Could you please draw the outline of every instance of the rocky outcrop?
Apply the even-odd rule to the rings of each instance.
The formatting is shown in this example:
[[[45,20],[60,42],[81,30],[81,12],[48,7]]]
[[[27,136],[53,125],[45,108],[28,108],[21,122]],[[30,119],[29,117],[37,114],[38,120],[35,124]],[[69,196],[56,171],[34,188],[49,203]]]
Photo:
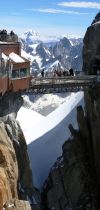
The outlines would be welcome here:
[[[40,204],[41,202],[39,190],[34,187],[31,168],[28,153],[26,142],[22,131],[19,124],[16,120],[16,115],[18,110],[22,104],[23,100],[21,97],[20,93],[16,93],[9,92],[11,93],[7,93],[2,97],[0,99],[0,121],[1,119],[0,126],[0,210],[16,210],[23,210],[21,209],[28,210],[32,209],[35,210],[40,210]]]
[[[87,209],[92,210],[97,209],[98,204],[97,203],[97,192],[94,168],[94,163],[92,158],[93,156],[91,148],[90,133],[88,129],[88,122],[81,107],[77,107],[77,119],[79,127],[79,130],[74,130],[74,129],[71,124],[69,127],[72,135],[71,139],[69,139],[64,143],[63,148],[62,147],[63,151],[62,157],[59,158],[51,170],[48,179],[44,184],[43,193],[44,205],[46,209],[64,210],[75,209],[80,209],[82,210]]]
[[[18,200],[19,199],[15,199],[7,201],[4,205],[3,210],[31,210],[31,209],[30,205],[28,201]]]
[[[22,105],[23,103],[23,98],[21,97],[21,93],[19,92],[15,93],[11,92],[9,92],[5,93],[3,96],[0,96],[0,113],[1,121],[3,117],[5,120],[6,116],[7,116],[12,113],[15,113],[15,116]]]
[[[100,134],[99,129],[100,131],[100,85],[98,82],[98,85],[94,88],[86,93],[85,94],[86,113],[90,128],[91,132],[91,142],[93,155],[96,177],[97,184],[98,188],[98,191],[100,191],[100,178],[99,180],[100,174],[100,160],[99,162],[100,154]],[[90,73],[90,74],[94,73],[95,74],[100,73],[100,11],[96,16],[92,23],[92,24],[87,30],[86,34],[84,38],[83,59],[84,66],[83,67],[86,71],[86,73]]]
[[[10,139],[7,134],[4,123],[1,122],[0,125],[0,210],[4,209],[3,208],[3,204],[8,200],[15,197],[18,198],[17,189],[18,171],[18,166],[16,156],[13,145],[12,141]]]
[[[92,23],[93,24],[99,21],[100,21],[100,11],[95,17]]]
[[[88,28],[83,41],[84,42],[83,49],[83,70],[86,72],[84,73],[91,74],[97,74],[97,69],[99,68],[100,58],[100,13],[98,13],[93,22],[91,26],[89,27]]]
[[[16,155],[16,157],[18,165],[18,176],[17,187],[18,197],[21,199],[26,200],[28,199],[31,205],[33,210],[40,208],[40,201],[41,203],[40,195],[39,191],[34,187],[33,182],[32,172],[31,169],[30,162],[29,158],[28,153],[26,142],[22,131],[19,124],[15,119],[13,115],[9,116],[8,115],[7,121],[6,119],[5,125],[8,135],[13,143],[14,148]]]

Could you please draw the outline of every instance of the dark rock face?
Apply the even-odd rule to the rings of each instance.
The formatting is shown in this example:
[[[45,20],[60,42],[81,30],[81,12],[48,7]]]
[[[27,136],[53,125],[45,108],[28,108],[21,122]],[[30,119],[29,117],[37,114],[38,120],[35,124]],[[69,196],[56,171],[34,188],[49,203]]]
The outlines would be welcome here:
[[[100,65],[99,67],[100,59],[100,21],[98,21],[100,17],[100,13],[98,13],[94,21],[93,20],[93,24],[89,27],[88,28],[83,41],[84,42],[83,47],[83,70],[86,72],[84,73],[91,74],[97,74],[97,69],[99,69]]]
[[[92,157],[93,154],[91,150],[90,133],[88,129],[88,123],[83,111],[81,107],[78,107],[77,112],[77,119],[79,126],[79,131],[76,130],[75,131],[71,124],[69,127],[73,137],[64,143],[63,148],[63,153],[62,157],[59,158],[51,170],[48,179],[45,183],[44,185],[43,192],[44,206],[46,206],[46,209],[64,210],[75,209],[79,209],[83,210],[86,209],[90,209],[92,210],[97,209],[97,191],[95,183],[95,181],[94,162]]]
[[[99,181],[100,173],[100,163],[99,159],[100,151],[100,131],[99,133],[100,127],[100,86],[99,84],[93,89],[88,91],[85,95],[86,113],[89,124],[89,126],[91,133],[91,143],[93,155],[92,155],[94,163],[94,170],[96,174],[96,182],[97,180],[98,191],[100,191],[100,179]],[[86,34],[84,38],[83,59],[83,68],[86,72],[88,74],[97,74],[97,70],[100,70],[100,11],[96,16],[92,23],[92,24],[87,30]]]
[[[19,110],[23,103],[23,98],[22,98],[20,93],[18,93],[20,92],[16,93],[8,92],[10,93],[5,93],[4,96],[0,96],[0,117],[3,117],[12,113],[15,113],[16,114],[18,110]]]
[[[93,24],[99,21],[100,21],[100,11],[96,16],[92,23]]]
[[[86,108],[87,119],[88,119],[91,132],[91,143],[92,151],[93,155],[92,155],[94,163],[94,169],[96,176],[97,185],[100,192],[100,178],[99,180],[100,174],[100,163],[99,159],[100,151],[100,131],[99,133],[100,127],[100,85],[98,85],[93,91],[93,89],[89,91],[89,92],[85,94]]]

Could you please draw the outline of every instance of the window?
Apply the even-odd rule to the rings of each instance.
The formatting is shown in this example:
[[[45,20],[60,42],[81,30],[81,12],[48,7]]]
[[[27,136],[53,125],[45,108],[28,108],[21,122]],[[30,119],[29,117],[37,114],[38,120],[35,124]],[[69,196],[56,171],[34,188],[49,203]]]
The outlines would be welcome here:
[[[27,77],[28,76],[30,72],[29,69],[26,68],[22,69],[12,70],[12,74],[11,77],[14,78],[20,78]]]
[[[27,68],[27,75],[30,75],[30,70],[31,69]]]
[[[23,68],[25,69],[20,69],[20,77],[25,77],[29,75],[29,69]]]
[[[2,76],[2,69],[0,67],[0,76]]]
[[[12,72],[12,76],[10,77],[15,78],[19,78],[19,70],[13,70]]]
[[[6,69],[6,63],[4,59],[2,58],[0,58],[0,76],[3,76],[7,74]]]

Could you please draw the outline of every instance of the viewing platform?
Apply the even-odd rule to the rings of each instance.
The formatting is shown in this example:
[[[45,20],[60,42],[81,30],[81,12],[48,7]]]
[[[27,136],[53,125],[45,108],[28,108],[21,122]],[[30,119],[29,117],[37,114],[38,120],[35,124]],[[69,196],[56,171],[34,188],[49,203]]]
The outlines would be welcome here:
[[[54,77],[48,78],[44,77],[38,78],[34,78],[31,80],[31,84],[29,89],[28,92],[33,93],[40,93],[44,94],[49,93],[68,92],[87,91],[89,87],[92,88],[96,86],[96,85],[100,85],[100,75],[77,75],[79,76],[74,76],[58,77]]]

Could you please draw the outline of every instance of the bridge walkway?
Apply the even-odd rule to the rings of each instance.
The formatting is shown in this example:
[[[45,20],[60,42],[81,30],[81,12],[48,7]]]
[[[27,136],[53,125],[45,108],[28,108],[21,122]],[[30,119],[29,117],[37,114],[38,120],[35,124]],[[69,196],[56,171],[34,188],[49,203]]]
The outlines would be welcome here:
[[[60,77],[42,78],[33,78],[31,81],[31,85],[29,91],[29,92],[38,93],[45,93],[62,92],[71,92],[84,91],[88,90],[89,87],[93,88],[94,86],[99,85],[100,85],[100,75],[81,75],[79,76],[72,76]]]

